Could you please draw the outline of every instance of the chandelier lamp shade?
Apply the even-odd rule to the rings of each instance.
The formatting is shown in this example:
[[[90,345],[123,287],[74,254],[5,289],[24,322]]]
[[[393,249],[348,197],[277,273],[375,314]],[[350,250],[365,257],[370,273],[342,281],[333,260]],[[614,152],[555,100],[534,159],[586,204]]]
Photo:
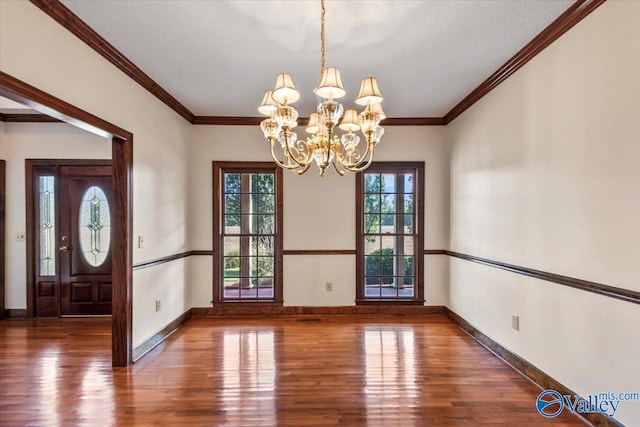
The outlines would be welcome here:
[[[258,111],[268,117],[260,123],[260,127],[270,146],[271,154],[277,165],[300,175],[304,174],[315,161],[322,177],[331,164],[341,177],[348,171],[359,172],[368,168],[372,164],[375,148],[384,133],[384,128],[379,125],[385,117],[382,107],[383,99],[375,77],[366,77],[362,79],[359,93],[355,100],[356,104],[363,107],[363,111],[358,112],[354,109],[344,110],[343,106],[338,100],[346,95],[341,78],[340,70],[335,67],[325,67],[325,45],[324,30],[325,13],[324,0],[321,1],[321,76],[319,85],[313,90],[318,100],[317,110],[311,113],[305,130],[309,137],[300,139],[294,129],[298,126],[299,113],[292,105],[300,99],[300,94],[294,84],[292,75],[283,72],[277,76],[275,88],[266,91]],[[363,142],[357,132],[361,132],[364,137]],[[342,135],[338,134],[337,129],[342,130]]]

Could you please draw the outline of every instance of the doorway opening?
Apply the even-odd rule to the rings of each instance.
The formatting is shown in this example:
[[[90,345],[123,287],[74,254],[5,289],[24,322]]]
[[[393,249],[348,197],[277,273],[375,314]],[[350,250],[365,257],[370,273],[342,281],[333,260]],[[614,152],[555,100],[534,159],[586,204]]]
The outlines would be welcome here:
[[[112,314],[112,224],[113,188],[111,160],[36,160],[26,159],[27,206],[26,213],[27,235],[27,311],[35,317],[93,316]]]
[[[133,216],[132,197],[133,149],[133,137],[132,133],[87,112],[1,71],[0,72],[0,95],[20,103],[49,116],[104,137],[112,141],[112,159],[114,196],[113,201],[114,228],[111,232],[112,244],[115,249],[112,255],[112,366],[123,367],[132,363],[132,303],[131,299],[132,289],[132,220]]]

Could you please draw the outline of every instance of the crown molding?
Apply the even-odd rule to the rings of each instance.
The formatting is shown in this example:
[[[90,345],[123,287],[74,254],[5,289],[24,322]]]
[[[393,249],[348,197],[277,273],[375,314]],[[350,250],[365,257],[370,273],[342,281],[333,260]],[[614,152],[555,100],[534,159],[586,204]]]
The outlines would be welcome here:
[[[106,40],[58,0],[29,0],[33,4],[73,34],[156,97],[181,116],[191,123],[194,115],[182,104]]]
[[[447,113],[444,117],[444,123],[448,124],[464,112],[532,59],[543,50],[592,12],[607,0],[578,0],[573,4],[561,15],[482,83]]]
[[[265,117],[253,116],[194,116],[191,123],[195,125],[224,125],[247,126],[258,126]],[[300,120],[304,120],[304,118],[300,118]]]
[[[443,126],[446,124],[444,118],[434,117],[390,117],[385,119],[380,123],[386,126]]]
[[[222,125],[257,126],[263,118],[242,116],[197,116],[170,94],[88,25],[58,0],[30,0],[30,2],[72,33],[181,116],[194,125]],[[539,53],[606,1],[607,0],[578,0],[524,47],[456,105],[443,117],[408,117],[388,118],[383,121],[384,126],[442,126],[447,125],[523,66]]]

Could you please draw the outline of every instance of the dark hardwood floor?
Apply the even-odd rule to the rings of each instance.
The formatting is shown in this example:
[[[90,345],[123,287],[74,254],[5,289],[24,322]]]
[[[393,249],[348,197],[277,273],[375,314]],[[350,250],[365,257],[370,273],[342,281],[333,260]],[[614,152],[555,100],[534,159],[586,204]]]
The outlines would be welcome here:
[[[110,319],[0,320],[0,426],[125,425],[324,426],[349,425],[385,426],[522,425],[549,425],[582,426],[580,419],[565,413],[554,419],[543,418],[535,409],[535,400],[541,390],[474,341],[443,316],[354,316],[229,319],[194,317],[162,344],[133,366],[112,369],[110,358]]]

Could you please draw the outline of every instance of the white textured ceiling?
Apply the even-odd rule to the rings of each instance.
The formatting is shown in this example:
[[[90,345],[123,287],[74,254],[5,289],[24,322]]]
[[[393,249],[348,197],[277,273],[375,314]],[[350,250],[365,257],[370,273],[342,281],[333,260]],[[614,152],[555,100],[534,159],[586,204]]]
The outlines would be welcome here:
[[[264,91],[274,86],[276,74],[290,72],[303,98],[296,105],[303,116],[313,109],[316,101],[311,91],[319,81],[320,44],[319,40],[320,2],[316,0],[224,1],[162,0],[61,0],[64,4],[196,115],[255,116]],[[362,76],[376,76],[385,99],[384,108],[388,117],[441,117],[525,45],[572,4],[573,0],[490,0],[390,1],[326,0],[326,65],[340,67],[347,95],[343,100],[346,107],[352,106]]]

